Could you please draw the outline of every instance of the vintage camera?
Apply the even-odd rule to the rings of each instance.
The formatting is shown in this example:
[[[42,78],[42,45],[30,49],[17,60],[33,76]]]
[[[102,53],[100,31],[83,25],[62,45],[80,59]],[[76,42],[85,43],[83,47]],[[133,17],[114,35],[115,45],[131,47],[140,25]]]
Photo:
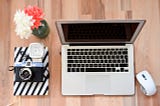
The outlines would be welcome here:
[[[15,75],[15,81],[18,82],[39,82],[43,81],[43,74],[45,70],[42,62],[35,62],[29,61],[25,61],[23,62],[19,62],[15,63],[14,69]]]

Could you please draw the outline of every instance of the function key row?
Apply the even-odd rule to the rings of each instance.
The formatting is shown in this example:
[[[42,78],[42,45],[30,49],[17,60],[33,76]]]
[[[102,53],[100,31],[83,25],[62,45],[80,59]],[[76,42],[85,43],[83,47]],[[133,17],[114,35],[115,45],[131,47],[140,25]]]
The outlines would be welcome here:
[[[116,50],[124,51],[122,50],[126,51],[129,49],[125,48],[110,48],[112,49],[106,48],[108,49],[67,49],[67,51],[118,51]]]
[[[71,67],[128,67],[128,64],[124,64],[126,63],[122,64],[69,64],[66,66]]]

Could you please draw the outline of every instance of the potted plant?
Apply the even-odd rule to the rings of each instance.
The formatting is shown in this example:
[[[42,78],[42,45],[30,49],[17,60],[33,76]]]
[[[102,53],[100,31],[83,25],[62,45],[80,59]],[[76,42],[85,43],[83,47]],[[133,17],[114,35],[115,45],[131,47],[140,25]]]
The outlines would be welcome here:
[[[49,32],[49,27],[46,20],[44,19],[44,15],[43,10],[36,6],[29,6],[25,8],[23,9],[25,10],[17,10],[14,16],[14,21],[16,25],[16,27],[15,31],[18,36],[23,39],[23,38],[28,39],[31,35],[32,37],[32,34],[40,38],[44,38],[48,36]]]

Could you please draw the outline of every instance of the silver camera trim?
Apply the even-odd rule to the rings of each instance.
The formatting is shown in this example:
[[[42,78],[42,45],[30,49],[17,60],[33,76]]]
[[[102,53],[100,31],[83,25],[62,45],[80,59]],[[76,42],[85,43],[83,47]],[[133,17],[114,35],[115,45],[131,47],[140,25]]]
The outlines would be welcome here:
[[[25,62],[17,62],[16,61],[15,66],[20,67],[44,67],[43,63],[41,62],[37,62],[27,61]],[[27,63],[30,63],[30,66],[27,65]]]
[[[22,68],[21,70],[20,68],[19,76],[21,79],[27,81],[25,80],[30,80],[32,76],[32,72],[30,68]],[[24,71],[28,71],[30,75],[28,78],[23,78],[25,77],[21,76]]]

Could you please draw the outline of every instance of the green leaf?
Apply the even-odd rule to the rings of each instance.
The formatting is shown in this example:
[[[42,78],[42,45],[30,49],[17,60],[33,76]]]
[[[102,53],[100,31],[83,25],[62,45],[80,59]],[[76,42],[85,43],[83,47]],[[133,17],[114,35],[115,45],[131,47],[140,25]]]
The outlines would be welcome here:
[[[40,38],[44,38],[48,36],[49,32],[50,32],[49,27],[46,21],[44,20],[42,20],[41,23],[42,25],[37,28],[39,29],[35,28],[33,29],[32,34]]]

